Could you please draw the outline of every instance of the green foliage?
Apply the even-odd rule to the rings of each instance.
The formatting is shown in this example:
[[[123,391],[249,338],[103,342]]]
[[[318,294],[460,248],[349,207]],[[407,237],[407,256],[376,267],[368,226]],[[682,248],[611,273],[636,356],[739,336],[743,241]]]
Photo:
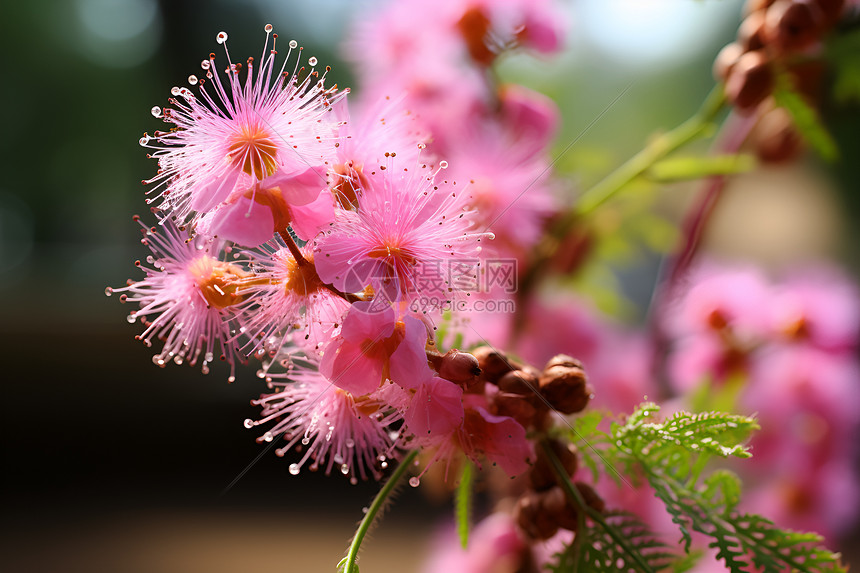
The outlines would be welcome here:
[[[465,549],[468,544],[472,511],[472,462],[465,460],[455,498],[455,517],[457,526],[457,530],[461,545]]]
[[[828,161],[835,161],[839,155],[837,146],[833,138],[821,122],[816,110],[807,103],[803,97],[795,90],[789,77],[785,73],[778,75],[776,87],[773,94],[776,104],[788,111],[792,118],[796,128],[813,149],[824,159]]]
[[[556,556],[559,561],[549,567],[553,573],[571,573],[584,572],[607,573],[641,573],[649,571],[659,571],[668,567],[677,556],[668,552],[666,545],[660,541],[650,529],[635,516],[625,512],[616,511],[605,513],[605,522],[625,538],[633,549],[641,555],[649,570],[632,560],[629,555],[618,546],[603,526],[593,525],[586,527],[582,523],[574,541]]]
[[[626,468],[639,468],[680,529],[685,550],[689,552],[693,530],[710,537],[710,547],[717,549],[717,556],[735,573],[763,567],[765,571],[840,572],[846,571],[839,563],[839,556],[821,547],[821,536],[780,529],[762,516],[737,513],[735,508],[740,498],[740,481],[729,471],[719,470],[700,480],[700,474],[709,456],[745,458],[751,456],[742,443],[759,425],[750,417],[712,412],[697,414],[681,412],[662,422],[653,420],[659,409],[655,404],[645,403],[630,416],[625,424],[614,424],[611,436],[615,445],[612,457]]]

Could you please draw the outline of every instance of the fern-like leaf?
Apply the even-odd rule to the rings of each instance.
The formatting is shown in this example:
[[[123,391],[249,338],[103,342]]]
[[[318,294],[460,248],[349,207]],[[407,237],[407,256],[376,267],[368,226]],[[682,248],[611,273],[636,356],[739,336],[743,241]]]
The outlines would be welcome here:
[[[618,546],[602,526],[592,525],[577,533],[577,538],[560,553],[556,555],[558,561],[550,566],[552,573],[642,573],[643,569]],[[677,557],[668,551],[667,546],[658,539],[645,524],[632,514],[621,511],[610,511],[605,513],[606,524],[616,529],[644,559],[645,563],[655,572],[667,569]]]

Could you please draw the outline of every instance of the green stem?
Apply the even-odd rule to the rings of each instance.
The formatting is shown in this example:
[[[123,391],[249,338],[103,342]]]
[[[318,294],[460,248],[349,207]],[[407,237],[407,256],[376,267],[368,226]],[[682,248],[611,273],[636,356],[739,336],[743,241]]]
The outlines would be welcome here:
[[[629,542],[611,525],[606,521],[601,513],[587,505],[579,492],[570,480],[566,471],[550,445],[544,440],[541,444],[556,473],[559,483],[567,495],[577,506],[580,512],[584,512],[591,520],[601,526],[607,533],[631,558],[639,567],[643,573],[654,573],[653,569],[649,566],[640,553],[630,546]]]
[[[407,454],[378,493],[361,522],[350,545],[347,556],[341,563],[343,573],[358,573],[356,562],[361,543],[369,530],[376,516],[382,508],[387,498],[393,491],[397,483],[401,479],[418,455],[419,450],[413,450]]]
[[[674,129],[654,139],[642,150],[581,196],[575,209],[567,218],[589,214],[629,183],[641,175],[658,161],[699,136],[712,124],[713,120],[722,108],[725,101],[722,83],[711,91],[696,114]]]

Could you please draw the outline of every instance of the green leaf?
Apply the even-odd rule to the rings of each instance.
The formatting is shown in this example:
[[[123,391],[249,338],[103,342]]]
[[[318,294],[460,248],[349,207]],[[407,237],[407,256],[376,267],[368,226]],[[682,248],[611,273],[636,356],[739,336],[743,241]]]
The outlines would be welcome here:
[[[633,560],[614,541],[603,526],[592,525],[578,532],[573,542],[556,555],[557,562],[549,565],[549,569],[554,573],[590,572],[599,573],[622,573],[648,571]],[[619,511],[610,511],[605,514],[605,523],[614,529],[629,542],[630,546],[643,557],[643,561],[653,572],[667,568],[676,558],[648,527],[633,514]],[[577,546],[576,541],[583,536],[587,541]]]
[[[472,464],[469,460],[465,460],[455,498],[455,515],[457,526],[457,530],[461,545],[464,549],[468,546],[472,509]]]
[[[665,159],[653,165],[645,174],[651,180],[662,183],[697,179],[717,175],[732,175],[747,172],[755,168],[757,162],[753,156],[745,154],[696,157],[680,157]]]
[[[839,156],[838,148],[833,138],[821,122],[816,110],[810,106],[794,88],[789,77],[784,73],[777,76],[777,84],[774,91],[774,98],[777,105],[785,109],[791,116],[798,131],[815,151],[826,161],[835,161]]]

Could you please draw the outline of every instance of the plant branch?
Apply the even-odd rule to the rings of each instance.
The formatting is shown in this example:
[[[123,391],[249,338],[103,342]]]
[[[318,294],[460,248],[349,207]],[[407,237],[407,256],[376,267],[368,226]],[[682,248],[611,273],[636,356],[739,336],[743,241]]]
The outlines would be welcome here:
[[[399,480],[403,477],[418,455],[419,450],[411,450],[404,458],[378,493],[361,522],[350,545],[347,557],[338,565],[343,573],[358,573],[356,562],[361,543],[372,525],[375,518],[382,508],[387,498],[391,494]]]

